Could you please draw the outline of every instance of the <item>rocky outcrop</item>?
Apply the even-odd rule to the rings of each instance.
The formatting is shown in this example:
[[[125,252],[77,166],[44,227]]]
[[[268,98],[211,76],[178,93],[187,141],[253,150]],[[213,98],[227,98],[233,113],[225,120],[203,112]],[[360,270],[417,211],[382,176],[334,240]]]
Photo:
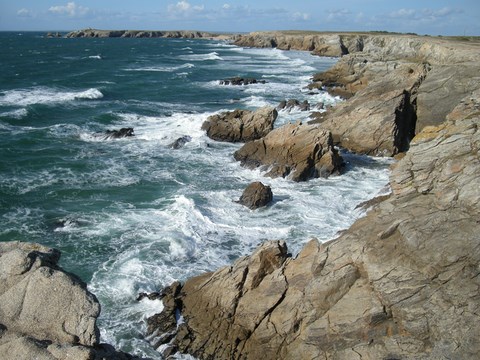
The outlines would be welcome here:
[[[451,358],[476,359],[480,350],[478,339],[480,332],[480,279],[479,275],[480,247],[478,242],[480,207],[480,191],[477,180],[480,175],[480,130],[480,93],[476,92],[463,100],[449,116],[447,122],[437,127],[427,127],[414,138],[406,155],[394,168],[390,180],[392,194],[336,239],[322,245],[312,239],[295,258],[289,257],[284,241],[274,241],[263,244],[250,256],[239,259],[231,266],[190,279],[165,300],[181,312],[184,321],[170,326],[169,348],[193,355],[201,359],[257,359],[260,353],[263,359],[447,359]]]
[[[238,202],[239,203],[253,210],[262,207],[267,206],[271,202],[273,198],[273,194],[270,186],[267,186],[260,182],[253,182],[245,189],[240,198]]]
[[[57,265],[60,255],[58,251],[36,244],[14,242],[0,243],[0,359],[69,359],[88,360],[100,358],[111,359],[134,359],[130,356],[116,351],[111,346],[100,343],[99,331],[96,325],[96,320],[100,312],[100,306],[95,296],[86,290],[86,284],[73,275],[65,272]]]
[[[264,84],[267,82],[264,80],[258,80],[254,78],[235,77],[233,78],[225,79],[220,81],[220,85],[234,85],[238,86],[242,85],[259,84]]]
[[[245,166],[251,168],[262,167],[268,170],[267,176],[276,177],[287,177],[295,181],[302,181],[318,177],[327,177],[332,174],[341,172],[343,160],[334,147],[331,133],[315,125],[304,125],[298,123],[285,125],[272,131],[266,136],[258,140],[249,142],[234,153],[234,158]]]
[[[288,101],[286,100],[282,100],[277,107],[278,111],[279,110],[291,111],[295,109],[302,111],[308,111],[312,108],[311,107],[309,103],[308,100],[303,100],[305,101],[301,102],[296,99],[289,99]],[[320,104],[320,106],[316,105],[320,108],[323,108],[323,104]]]
[[[106,140],[114,139],[118,139],[128,137],[133,137],[134,135],[134,129],[132,128],[122,128],[118,130],[106,130],[104,136],[102,137]]]
[[[445,38],[396,34],[366,33],[271,32],[258,32],[239,36],[235,43],[242,46],[265,47],[274,47],[287,50],[291,49],[311,51],[316,54],[326,56],[342,56],[339,62],[330,69],[314,76],[310,89],[326,89],[331,93],[350,100],[343,105],[337,107],[326,116],[322,115],[317,116],[320,122],[329,119],[322,125],[332,132],[335,140],[343,147],[355,152],[390,156],[408,149],[408,141],[426,126],[441,124],[460,100],[468,94],[480,88],[480,68],[477,61],[479,49],[478,43]]]
[[[374,155],[391,156],[407,150],[411,139],[414,137],[417,118],[416,109],[418,88],[427,75],[429,69],[428,65],[401,61],[382,62],[367,60],[362,56],[350,56],[351,63],[359,67],[352,76],[356,76],[360,79],[352,83],[359,83],[356,88],[364,87],[356,91],[355,95],[347,101],[339,104],[328,112],[321,123],[323,127],[331,131],[335,142],[352,152]]]
[[[210,116],[202,125],[202,130],[206,131],[208,137],[214,140],[232,142],[245,142],[259,139],[268,134],[273,128],[274,123],[278,115],[277,111],[273,108],[268,106],[255,110],[257,111],[243,110],[239,109]]]
[[[110,30],[88,29],[84,29],[67,33],[64,37],[71,38],[108,38],[112,37],[119,38],[212,38],[219,37],[219,35],[214,33],[195,31],[156,31],[134,30]]]

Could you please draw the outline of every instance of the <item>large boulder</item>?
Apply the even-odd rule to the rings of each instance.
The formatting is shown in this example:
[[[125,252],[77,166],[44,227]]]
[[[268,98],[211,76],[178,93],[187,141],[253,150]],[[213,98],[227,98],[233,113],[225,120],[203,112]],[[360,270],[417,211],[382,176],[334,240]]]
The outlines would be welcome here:
[[[334,173],[339,173],[343,162],[341,157],[333,145],[332,134],[316,125],[304,125],[300,123],[295,124],[287,124],[270,132],[267,136],[261,139],[249,142],[234,153],[234,158],[245,166],[252,168],[262,166],[269,169],[268,176],[277,177],[288,177],[295,181],[302,181],[318,177],[327,177]]]
[[[239,203],[253,210],[267,205],[271,202],[273,198],[273,194],[270,186],[265,185],[260,182],[254,182],[247,186],[247,187],[242,194],[238,202]]]
[[[89,360],[101,355],[106,359],[126,359],[131,357],[126,354],[116,352],[113,348],[99,343],[99,330],[95,322],[100,312],[100,306],[95,296],[88,291],[85,283],[73,275],[65,272],[57,265],[61,253],[57,251],[38,244],[14,242],[0,243],[0,358],[9,359],[68,359]]]
[[[214,140],[230,142],[247,142],[261,138],[269,133],[273,128],[274,123],[278,115],[277,111],[272,107],[263,107],[255,111],[245,110],[239,110],[239,109],[210,116],[202,125],[202,129],[206,131],[208,137]]]
[[[190,279],[173,296],[185,321],[174,325],[169,344],[180,351],[189,353],[200,359],[252,359],[261,357],[265,359],[477,359],[480,352],[480,323],[477,318],[480,311],[479,243],[480,191],[478,184],[480,165],[478,153],[480,146],[480,93],[464,100],[441,126],[427,128],[414,138],[409,151],[393,170],[390,182],[393,193],[335,240],[322,244],[315,240],[309,241],[295,258],[290,258],[283,242],[266,242],[251,255],[240,259],[231,266]]]

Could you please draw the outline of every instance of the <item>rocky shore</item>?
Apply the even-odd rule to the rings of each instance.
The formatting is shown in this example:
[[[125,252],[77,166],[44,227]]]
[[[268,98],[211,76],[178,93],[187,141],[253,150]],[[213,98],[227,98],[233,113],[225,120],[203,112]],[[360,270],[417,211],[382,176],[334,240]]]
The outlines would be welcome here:
[[[184,30],[178,31],[159,31],[137,30],[109,30],[87,29],[68,32],[64,37],[71,38],[193,38],[230,38],[230,36],[206,32],[196,31],[188,31]]]
[[[476,44],[412,36],[376,35],[287,35],[279,33],[255,33],[239,37],[237,45],[306,50],[322,55],[342,57],[333,68],[315,76],[310,89],[320,88],[343,94],[348,100],[306,125],[292,124],[276,129],[282,134],[273,138],[281,150],[299,130],[286,127],[302,126],[306,133],[325,134],[341,146],[354,152],[387,156],[402,155],[393,168],[390,180],[391,195],[370,203],[370,211],[336,239],[322,244],[313,239],[293,258],[282,239],[262,244],[252,255],[237,260],[233,265],[188,280],[183,284],[176,283],[162,292],[165,310],[147,320],[155,347],[161,345],[166,356],[178,351],[203,359],[449,359],[453,358],[476,359],[479,353],[480,271],[479,220],[480,132],[480,86],[478,58],[480,47]],[[275,129],[261,139],[245,143],[245,147],[260,141],[265,149],[268,137],[274,136]],[[177,322],[180,313],[183,321]]]
[[[163,298],[164,310],[148,319],[148,334],[153,346],[161,348],[165,357],[179,351],[204,359],[477,359],[480,352],[480,244],[477,236],[480,231],[480,161],[478,152],[480,147],[480,84],[479,45],[475,43],[406,35],[273,32],[242,35],[234,37],[236,45],[304,50],[323,56],[342,56],[337,64],[326,72],[314,75],[310,90],[325,89],[348,100],[305,124],[289,124],[274,130],[275,109],[262,109],[255,113],[239,111],[216,115],[203,128],[220,141],[246,141],[234,156],[246,166],[266,168],[268,176],[284,176],[299,182],[341,171],[341,160],[334,144],[357,153],[398,157],[390,178],[391,195],[371,202],[369,212],[335,239],[323,244],[312,238],[296,256],[289,254],[286,241],[279,239],[264,243],[251,255],[239,259],[230,266],[189,279],[183,284],[175,283],[153,296]],[[0,244],[0,358],[71,359],[129,359],[133,357],[100,343],[96,321],[101,308],[95,297],[77,277],[58,267],[59,252],[37,244],[10,242]],[[211,37],[209,33],[109,31],[87,29],[71,33],[67,37]]]

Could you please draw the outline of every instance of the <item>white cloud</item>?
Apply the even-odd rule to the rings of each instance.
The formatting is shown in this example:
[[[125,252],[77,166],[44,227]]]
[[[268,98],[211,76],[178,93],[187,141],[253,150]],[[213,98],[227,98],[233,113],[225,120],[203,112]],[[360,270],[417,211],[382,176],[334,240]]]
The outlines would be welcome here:
[[[184,0],[180,1],[175,4],[172,4],[168,5],[168,10],[169,14],[176,16],[177,15],[181,15],[186,16],[197,13],[201,12],[205,9],[204,5],[198,5],[192,6],[188,1]]]
[[[29,9],[23,8],[17,11],[17,15],[18,17],[27,18],[33,17],[33,16]]]
[[[297,12],[293,14],[293,20],[296,21],[305,21],[310,20],[310,14],[306,13]]]
[[[231,5],[227,3],[226,3],[221,7],[226,10],[227,10],[231,8]]]
[[[349,10],[345,9],[338,9],[334,10],[328,10],[327,13],[329,14],[327,18],[327,20],[331,21],[343,19],[347,18],[351,13]]]
[[[83,16],[89,13],[90,9],[87,7],[85,7],[78,5],[77,6],[75,2],[69,2],[65,5],[59,5],[50,7],[48,11],[51,13],[58,15],[65,15],[71,17],[76,17]]]

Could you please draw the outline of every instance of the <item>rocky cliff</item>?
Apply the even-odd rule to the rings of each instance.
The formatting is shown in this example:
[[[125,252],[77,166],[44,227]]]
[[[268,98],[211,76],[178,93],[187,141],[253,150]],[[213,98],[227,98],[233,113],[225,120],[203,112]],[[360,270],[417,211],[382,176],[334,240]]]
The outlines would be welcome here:
[[[65,37],[70,38],[80,38],[84,37],[91,38],[106,38],[110,37],[127,38],[157,38],[161,37],[166,38],[209,38],[218,37],[221,35],[206,32],[194,31],[158,31],[136,30],[108,30],[86,29],[66,33]]]
[[[386,34],[351,34],[280,32],[265,32],[238,36],[235,43],[242,46],[267,47],[276,47],[280,49],[306,50],[324,56],[341,56],[339,62],[326,72],[314,75],[310,89],[324,88],[336,95],[351,99],[320,118],[317,122],[322,122],[322,127],[331,131],[336,143],[354,152],[390,156],[406,151],[409,143],[415,134],[428,125],[438,125],[445,121],[446,117],[464,96],[480,88],[480,66],[477,59],[480,47],[478,43],[421,36]]]
[[[202,359],[413,359],[476,359],[480,350],[479,338],[480,286],[480,244],[478,240],[480,207],[480,189],[477,182],[480,175],[480,160],[478,152],[480,145],[480,92],[465,98],[442,125],[425,129],[414,138],[407,154],[394,168],[391,177],[392,194],[336,240],[323,244],[312,239],[295,258],[291,258],[283,241],[266,242],[250,256],[240,259],[231,266],[190,279],[182,286],[176,284],[175,291],[166,291],[167,312],[173,319],[168,340],[171,349],[189,353]],[[165,319],[154,316],[149,321],[150,331],[155,332],[159,320],[164,325]],[[186,320],[178,325],[174,319],[179,310]]]
[[[324,38],[330,42],[320,44],[318,38],[307,36],[289,39],[285,36],[253,34],[241,38],[238,44],[246,46],[272,46],[313,51],[326,55],[344,55],[337,66],[317,79],[317,85],[349,91],[352,98],[316,122],[329,129],[340,144],[355,151],[390,155],[408,150],[392,171],[390,182],[392,194],[378,203],[362,218],[335,240],[322,244],[313,238],[296,257],[290,256],[285,241],[273,241],[263,244],[250,256],[239,259],[233,265],[173,285],[163,291],[165,310],[149,319],[149,332],[157,336],[155,346],[167,343],[166,353],[180,351],[204,359],[475,359],[479,354],[480,272],[479,214],[480,138],[480,94],[476,58],[479,52],[477,45],[402,36],[352,37],[330,34]]]

